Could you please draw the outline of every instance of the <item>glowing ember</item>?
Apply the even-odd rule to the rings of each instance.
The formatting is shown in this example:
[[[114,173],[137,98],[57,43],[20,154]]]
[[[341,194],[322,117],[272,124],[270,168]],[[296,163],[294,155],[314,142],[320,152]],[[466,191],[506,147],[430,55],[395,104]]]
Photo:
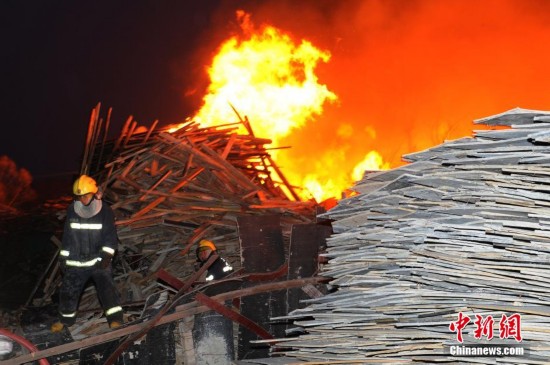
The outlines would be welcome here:
[[[249,14],[239,11],[237,15],[243,31],[242,37],[234,36],[222,44],[208,69],[210,84],[202,107],[193,118],[203,125],[232,123],[238,120],[232,106],[240,113],[249,119],[255,135],[271,139],[275,147],[279,146],[282,139],[298,130],[308,122],[314,122],[314,117],[322,114],[324,103],[337,100],[337,96],[324,85],[320,84],[314,70],[319,62],[329,62],[330,54],[314,47],[310,42],[303,40],[298,44],[294,42],[291,36],[271,26],[265,26],[258,30],[251,24]],[[293,185],[303,188],[299,193],[305,199],[314,198],[318,201],[331,197],[340,197],[341,193],[354,182],[350,171],[342,171],[341,159],[346,159],[345,150],[327,153],[321,156],[313,153],[300,163],[289,160],[275,150],[270,154]],[[388,168],[377,153],[372,150],[356,169]],[[337,133],[354,133],[342,126]],[[243,127],[242,132],[247,133]]]

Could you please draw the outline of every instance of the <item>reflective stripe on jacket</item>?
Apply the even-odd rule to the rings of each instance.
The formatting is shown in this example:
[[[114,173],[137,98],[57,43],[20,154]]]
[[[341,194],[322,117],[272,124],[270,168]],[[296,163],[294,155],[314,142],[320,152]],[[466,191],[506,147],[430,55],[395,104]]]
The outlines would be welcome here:
[[[60,255],[67,260],[67,266],[86,267],[93,266],[100,258],[103,251],[113,256],[118,244],[118,239],[115,225],[114,214],[109,205],[102,201],[101,210],[95,215],[89,218],[82,218],[74,211],[74,202],[69,206],[65,223]]]
[[[233,268],[224,258],[218,257],[207,270],[205,281],[209,281],[219,279],[220,279],[228,275],[233,272]]]

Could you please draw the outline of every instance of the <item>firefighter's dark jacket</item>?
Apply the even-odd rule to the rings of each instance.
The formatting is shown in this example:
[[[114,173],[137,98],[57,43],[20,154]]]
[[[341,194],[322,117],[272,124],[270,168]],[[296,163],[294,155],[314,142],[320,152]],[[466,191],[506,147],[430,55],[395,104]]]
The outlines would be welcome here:
[[[102,201],[102,208],[97,214],[89,218],[81,218],[75,211],[74,202],[68,207],[67,214],[62,241],[62,251],[67,255],[64,259],[84,262],[95,259],[101,256],[104,252],[108,252],[113,255],[117,247],[118,241],[113,211],[109,205]]]
[[[211,265],[207,270],[206,275],[206,281],[217,280],[225,277],[233,272],[232,266],[223,258],[219,256]],[[210,258],[214,253],[213,251],[209,256]],[[204,261],[206,262],[208,260],[208,259]],[[205,263],[203,262],[201,266]]]

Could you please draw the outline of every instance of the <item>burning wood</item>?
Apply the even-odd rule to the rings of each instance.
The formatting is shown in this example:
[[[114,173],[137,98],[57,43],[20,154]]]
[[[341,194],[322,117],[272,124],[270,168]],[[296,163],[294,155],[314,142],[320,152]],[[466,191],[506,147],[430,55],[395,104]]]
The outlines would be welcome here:
[[[227,247],[224,241],[231,242],[235,237],[236,217],[241,214],[254,214],[277,213],[287,216],[287,222],[312,222],[314,202],[289,201],[281,186],[292,192],[294,188],[272,178],[277,171],[282,182],[286,181],[270,157],[264,145],[271,141],[248,135],[241,135],[234,133],[236,126],[200,128],[196,123],[190,122],[172,134],[161,131],[153,135],[146,150],[136,135],[137,143],[132,144],[129,138],[125,144],[125,150],[105,166],[112,169],[106,180],[106,186],[111,186],[106,196],[114,202],[113,209],[124,214],[118,217],[121,230],[121,240],[124,244],[125,231],[132,232],[159,224],[170,228],[177,240],[174,244],[193,244],[206,235],[218,236],[217,241],[226,252],[236,251],[234,247]]]
[[[93,175],[102,186],[104,197],[111,205],[116,215],[120,245],[115,279],[124,297],[124,302],[137,306],[143,305],[147,298],[164,291],[176,293],[181,283],[193,274],[196,266],[195,243],[208,236],[237,270],[241,267],[241,257],[237,227],[238,216],[274,214],[280,215],[286,243],[293,223],[313,223],[316,203],[311,201],[290,200],[287,195],[298,196],[272,160],[266,146],[270,141],[253,135],[250,128],[250,134],[237,134],[238,123],[202,128],[196,123],[189,121],[170,134],[167,128],[155,130],[156,122],[148,130],[136,133],[138,123],[128,118],[119,137],[111,141],[106,140],[109,123],[103,123],[99,116],[100,104],[92,111],[81,172]],[[89,288],[81,298],[80,311],[94,313],[99,307],[93,288]],[[45,297],[49,297],[55,289],[59,280],[57,268],[46,281],[48,290]],[[91,333],[80,327],[78,333]],[[131,318],[140,313],[129,311]],[[90,326],[94,327],[94,321],[89,321]]]

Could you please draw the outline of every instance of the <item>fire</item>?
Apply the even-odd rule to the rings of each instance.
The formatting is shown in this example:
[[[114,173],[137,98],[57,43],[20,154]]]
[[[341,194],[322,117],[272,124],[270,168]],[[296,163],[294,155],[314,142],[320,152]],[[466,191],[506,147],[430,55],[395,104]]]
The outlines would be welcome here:
[[[354,181],[361,180],[365,171],[374,170],[386,170],[390,168],[389,163],[383,161],[382,156],[378,152],[374,151],[369,151],[366,155],[364,159],[356,165],[352,172],[352,177]]]
[[[330,59],[330,53],[317,48],[306,39],[296,43],[290,35],[272,26],[263,26],[257,30],[251,22],[249,14],[238,10],[237,15],[243,32],[241,36],[234,36],[223,43],[207,70],[210,78],[210,83],[201,108],[193,118],[203,125],[230,123],[238,120],[235,110],[249,119],[256,136],[272,139],[274,147],[280,147],[281,142],[308,123],[315,123],[315,117],[322,115],[324,104],[336,102],[338,98],[326,85],[320,83],[314,69],[320,62],[327,63]],[[328,150],[321,157],[314,153],[304,156],[304,161],[291,161],[282,153],[274,149],[271,155],[291,183],[302,188],[298,193],[304,199],[314,198],[319,201],[332,197],[340,197],[343,191],[349,188],[355,178],[351,171],[342,171],[342,159],[346,161],[345,151]],[[376,169],[389,167],[375,151],[371,151],[364,160],[357,165],[356,169]],[[354,133],[340,128],[337,133]],[[242,132],[247,133],[243,126]]]
[[[242,40],[235,36],[226,41],[220,48],[208,70],[211,82],[204,100],[204,104],[194,118],[202,124],[213,123],[220,120],[235,121],[235,114],[229,104],[246,114],[252,122],[255,133],[259,136],[269,136],[275,144],[294,129],[300,127],[314,115],[322,113],[323,102],[336,100],[336,96],[324,85],[319,84],[314,70],[319,61],[328,62],[330,55],[315,48],[310,42],[303,41],[297,46],[288,35],[273,27],[267,25],[257,32],[250,22],[249,15],[239,10],[238,15],[246,39]]]

